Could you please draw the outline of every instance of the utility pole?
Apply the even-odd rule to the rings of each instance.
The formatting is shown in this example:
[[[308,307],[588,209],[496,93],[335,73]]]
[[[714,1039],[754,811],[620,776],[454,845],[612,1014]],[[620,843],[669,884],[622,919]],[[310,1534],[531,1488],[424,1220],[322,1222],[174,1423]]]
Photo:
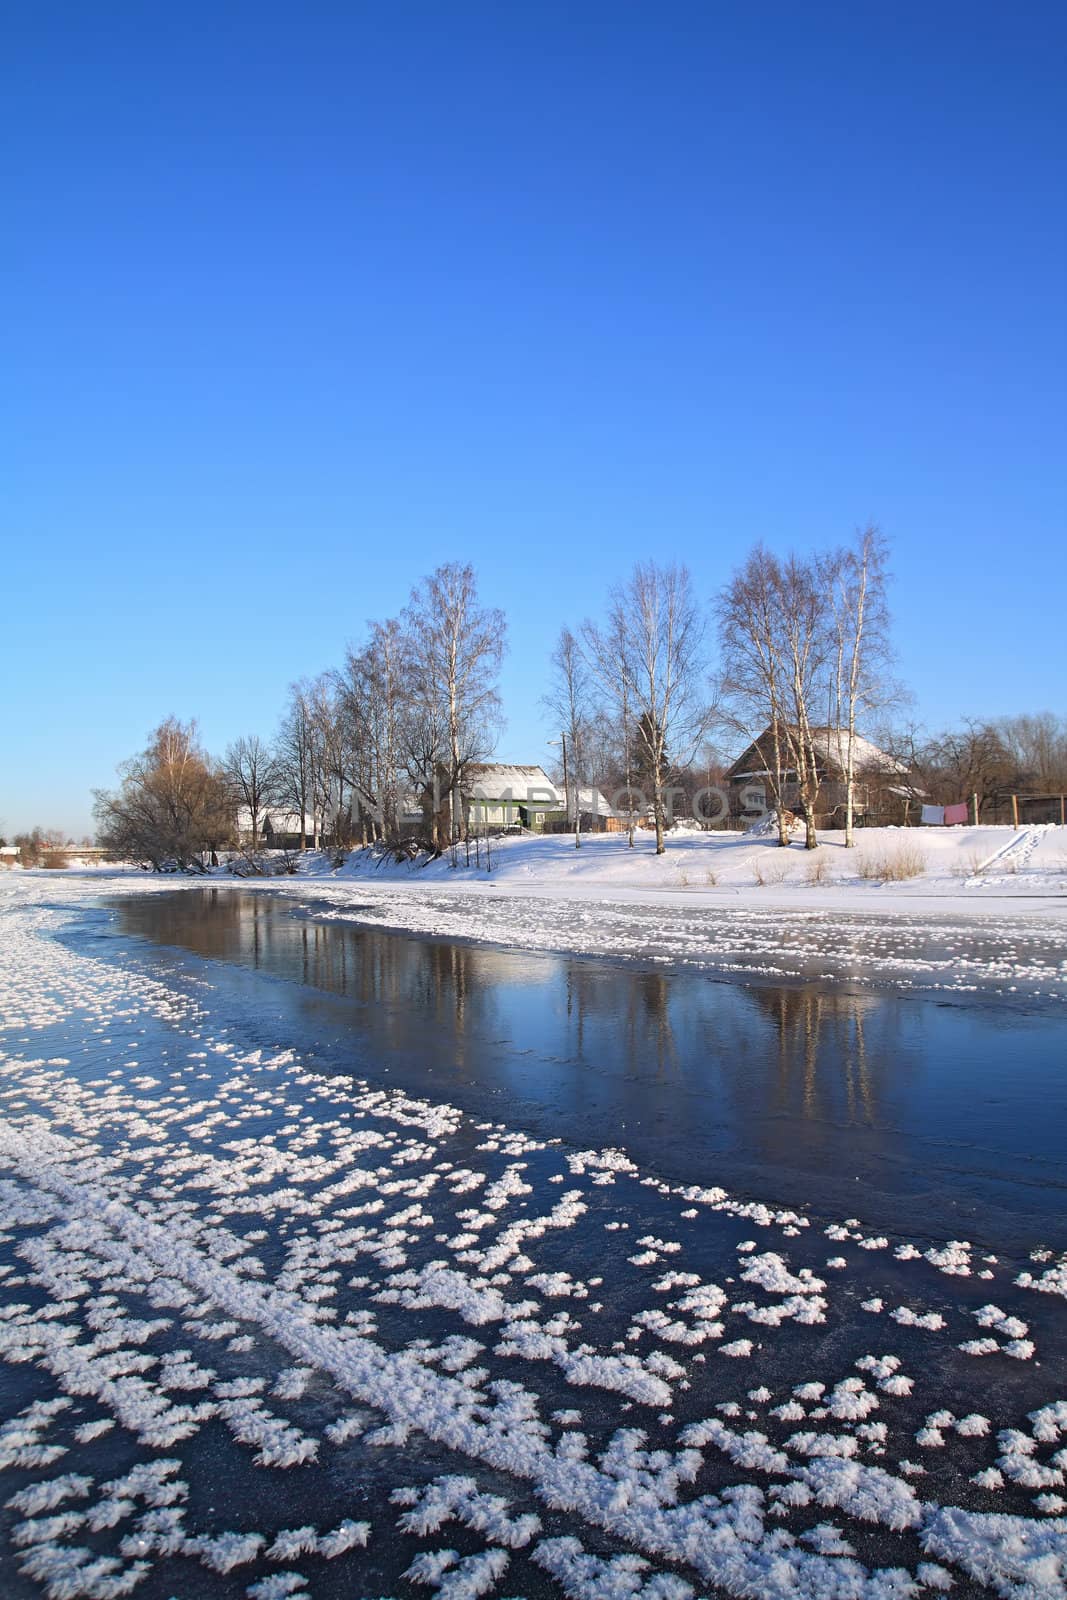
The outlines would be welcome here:
[[[579,849],[581,845],[580,829],[581,817],[581,808],[580,791],[578,790],[576,781],[574,792],[574,822],[575,848]],[[561,729],[561,739],[565,793],[568,807],[570,803],[571,791],[568,778],[568,771],[566,737],[565,733]],[[572,749],[572,758],[575,753]]]
[[[558,742],[562,748],[563,781],[565,794],[565,815],[569,816],[571,801],[571,788],[569,780],[566,733],[562,729],[559,741],[553,740],[547,741],[551,746]],[[576,789],[574,794],[575,808],[574,814],[575,848],[579,849],[581,845],[580,830],[580,794]]]

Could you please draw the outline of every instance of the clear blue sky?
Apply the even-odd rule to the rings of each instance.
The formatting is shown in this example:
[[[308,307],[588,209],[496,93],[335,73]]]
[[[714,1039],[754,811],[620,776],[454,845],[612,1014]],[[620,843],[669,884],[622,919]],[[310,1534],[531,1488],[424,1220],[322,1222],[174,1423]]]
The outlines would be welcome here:
[[[1067,706],[1065,687],[1065,59],[1067,8],[1061,3],[665,3],[625,0],[164,4],[35,2],[7,11],[2,92],[5,321],[0,368],[0,665],[4,698],[0,815],[4,826],[88,827],[89,795],[165,713],[197,717],[211,748],[244,731],[271,732],[289,680],[336,663],[367,618],[397,612],[412,581],[444,559],[470,559],[511,622],[502,757],[542,760],[545,658],[560,624],[596,610],[607,584],[643,555],[686,559],[709,597],[756,537],[782,549],[836,541],[872,518],[894,541],[896,641],[922,717],[933,726],[970,714]]]

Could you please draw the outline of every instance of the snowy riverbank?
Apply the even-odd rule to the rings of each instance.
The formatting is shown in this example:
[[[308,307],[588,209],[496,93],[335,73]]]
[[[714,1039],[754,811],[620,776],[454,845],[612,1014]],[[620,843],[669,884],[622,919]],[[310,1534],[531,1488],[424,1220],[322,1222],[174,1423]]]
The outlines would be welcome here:
[[[491,882],[497,890],[592,899],[634,894],[661,903],[664,895],[694,896],[710,905],[735,902],[829,909],[890,909],[899,902],[932,901],[957,911],[990,900],[1039,900],[1067,908],[1067,828],[1051,826],[858,830],[856,847],[846,850],[842,832],[822,832],[818,851],[808,853],[799,841],[782,851],[766,836],[681,830],[669,834],[666,854],[657,857],[652,834],[641,830],[631,851],[623,834],[584,835],[578,850],[571,835],[510,837],[492,841],[492,872],[486,870],[483,844],[480,863],[462,847],[437,859],[410,864],[384,860],[376,851],[356,851],[342,869],[331,869],[327,857],[317,856],[305,863],[305,874],[407,883],[460,884]],[[889,882],[879,871],[913,859],[916,875]]]
[[[466,863],[466,852],[401,864],[374,850],[354,852],[339,869],[327,853],[308,851],[294,876],[242,879],[242,887],[291,899],[319,919],[348,919],[411,934],[729,974],[820,978],[960,993],[992,993],[1058,1000],[1067,999],[1067,828],[870,830],[848,851],[840,835],[826,834],[815,857],[796,845],[783,852],[766,840],[732,834],[672,834],[667,854],[657,858],[650,834],[640,834],[632,852],[623,835],[587,837],[577,851],[570,836],[506,838],[492,844],[492,870]],[[87,893],[179,891],[204,884],[203,878],[103,868],[55,873],[9,873],[0,879],[0,900],[20,883],[50,884],[58,898],[83,898]],[[860,877],[868,862],[890,859],[900,850],[921,853],[923,875],[895,883]],[[233,881],[224,868],[211,881]]]

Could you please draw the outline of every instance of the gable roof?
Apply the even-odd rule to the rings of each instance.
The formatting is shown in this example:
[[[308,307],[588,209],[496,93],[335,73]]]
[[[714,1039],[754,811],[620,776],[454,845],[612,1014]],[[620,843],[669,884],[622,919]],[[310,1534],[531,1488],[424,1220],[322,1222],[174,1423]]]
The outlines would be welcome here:
[[[303,831],[301,826],[301,817],[299,812],[272,808],[262,808],[258,816],[258,828],[261,836],[269,831],[279,835],[296,835],[304,831],[309,835],[313,832],[310,816],[305,818]],[[239,833],[251,833],[251,812],[249,806],[241,805],[236,812],[236,825]]]
[[[908,768],[857,732],[854,736],[854,764],[857,775],[903,776]],[[768,762],[773,751],[773,727],[769,726],[746,748],[727,771],[727,778],[764,777],[769,776]],[[848,731],[844,728],[824,726],[811,729],[812,741],[818,755],[829,769],[843,773],[847,757]]]
[[[868,774],[902,775],[907,771],[907,767],[862,735],[856,732],[853,737],[853,757],[856,771]],[[815,750],[843,772],[847,760],[848,738],[848,729],[829,727],[812,729]]]
[[[564,808],[563,792],[553,784],[541,766],[535,765],[517,765],[485,763],[469,766],[463,785],[464,793],[475,800],[494,801],[506,800],[521,803],[529,801],[545,806]]]

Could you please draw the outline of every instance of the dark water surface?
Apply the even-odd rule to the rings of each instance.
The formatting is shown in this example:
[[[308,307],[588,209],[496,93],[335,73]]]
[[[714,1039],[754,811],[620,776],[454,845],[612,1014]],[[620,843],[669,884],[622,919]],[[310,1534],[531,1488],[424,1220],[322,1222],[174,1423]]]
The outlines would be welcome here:
[[[819,982],[739,982],[584,959],[419,939],[338,921],[317,923],[298,907],[265,894],[213,887],[112,902],[107,928],[93,928],[94,953],[210,978],[213,1009],[232,1004],[253,1017],[265,1045],[299,1048],[318,1072],[342,1071],[433,1098],[581,1147],[616,1145],[669,1181],[713,1186],[839,1218],[853,1214],[886,1232],[959,1237],[1000,1249],[1067,1245],[1067,1024],[1061,1009],[995,999],[942,1001]]]

